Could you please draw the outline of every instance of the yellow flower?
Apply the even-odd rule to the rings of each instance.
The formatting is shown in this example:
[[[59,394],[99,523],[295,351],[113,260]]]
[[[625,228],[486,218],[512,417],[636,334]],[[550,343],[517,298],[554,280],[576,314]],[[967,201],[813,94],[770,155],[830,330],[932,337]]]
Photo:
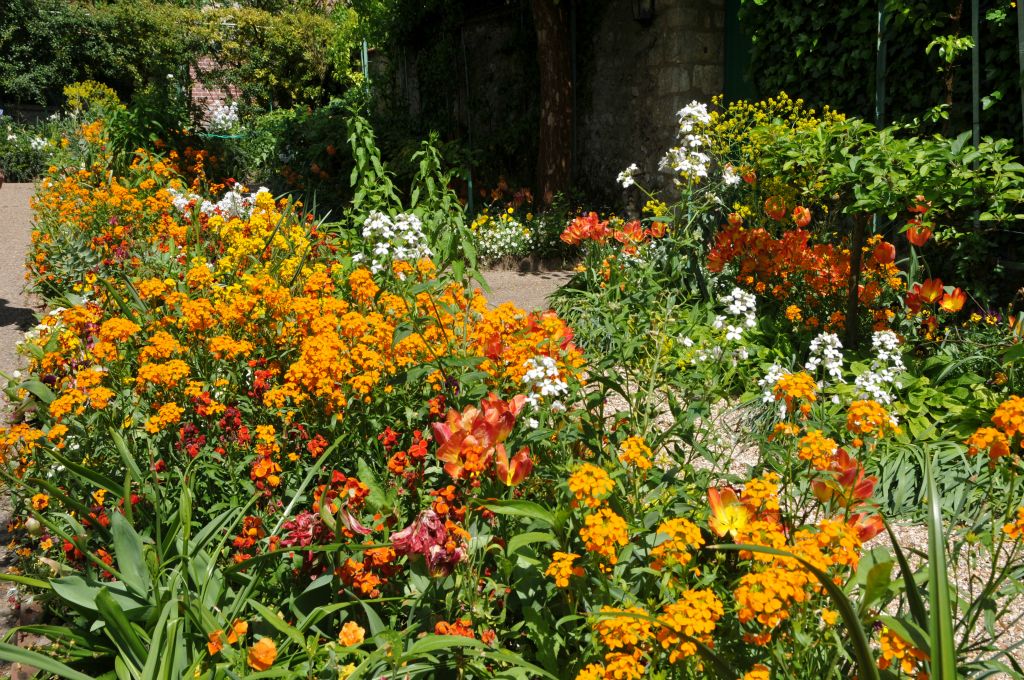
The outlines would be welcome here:
[[[602,504],[602,499],[613,490],[614,484],[607,472],[601,468],[589,463],[585,463],[568,478],[568,486],[575,496],[574,504],[582,503],[588,507],[595,508]]]
[[[353,647],[362,643],[365,638],[365,629],[353,621],[348,621],[343,626],[339,634],[339,643],[346,647]]]
[[[638,436],[631,436],[622,443],[619,460],[626,465],[630,465],[642,470],[649,470],[652,466],[651,458],[652,456],[652,451],[646,444],[643,438]]]
[[[577,554],[561,552],[556,551],[553,555],[552,560],[545,572],[545,575],[550,576],[554,579],[556,586],[560,588],[566,588],[569,584],[570,577],[575,576],[582,577],[585,573],[582,567],[572,567],[573,562],[581,556]]]
[[[617,563],[617,551],[616,546],[625,546],[628,542],[628,530],[625,520],[608,508],[602,508],[596,512],[588,515],[584,518],[584,526],[580,530],[580,537],[585,543],[588,550],[604,558],[613,565]]]

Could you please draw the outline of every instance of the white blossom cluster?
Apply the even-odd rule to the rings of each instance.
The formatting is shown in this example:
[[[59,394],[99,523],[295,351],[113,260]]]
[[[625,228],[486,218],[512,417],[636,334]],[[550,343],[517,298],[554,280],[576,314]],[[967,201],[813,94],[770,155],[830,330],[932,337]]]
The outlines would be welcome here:
[[[545,355],[539,355],[525,361],[524,366],[528,369],[521,380],[527,387],[528,393],[525,403],[536,409],[545,401],[550,401],[550,411],[555,412],[563,412],[566,408],[562,399],[568,394],[569,386],[562,378],[556,362],[553,358]],[[531,418],[530,423],[531,427],[537,427],[536,420]]]
[[[47,147],[48,141],[40,137],[34,137],[29,141],[30,147],[34,150],[41,150]]]
[[[778,404],[780,412],[780,418],[784,418],[786,411],[785,401],[781,401],[776,402],[774,391],[774,387],[779,380],[791,372],[776,363],[771,365],[763,378],[758,381],[758,385],[762,390],[762,401],[767,404]]]
[[[229,105],[219,105],[210,111],[209,120],[207,126],[208,131],[215,133],[224,133],[229,132],[236,128],[239,124],[240,120],[238,112],[237,103],[233,102]]]
[[[363,224],[362,237],[372,253],[369,259],[371,272],[376,274],[386,269],[389,261],[398,260],[412,261],[431,257],[432,253],[426,241],[422,223],[415,215],[403,213],[392,218],[378,211],[373,211]],[[364,253],[353,254],[353,261],[362,262],[368,258]]]
[[[855,378],[855,384],[859,391],[861,398],[870,398],[884,405],[890,405],[895,399],[891,391],[903,387],[897,377],[906,369],[899,350],[899,339],[893,331],[876,331],[872,337],[872,345],[875,355],[868,369]]]
[[[199,203],[201,213],[210,216],[217,214],[229,219],[235,217],[244,219],[250,216],[259,194],[270,192],[266,187],[261,187],[255,192],[246,194],[234,189],[225,193],[219,201],[215,202],[204,200],[196,194],[177,191],[173,188],[167,189],[172,197],[172,204],[177,211],[185,216],[190,216],[191,207]]]
[[[508,257],[523,257],[529,253],[532,245],[532,232],[517,220],[508,214],[501,214],[494,218],[483,221],[477,228],[475,238],[477,249],[481,259],[488,262],[498,261]]]
[[[635,176],[639,171],[637,164],[633,163],[627,168],[618,174],[616,181],[621,185],[623,189],[627,189],[631,186],[635,184]]]
[[[717,315],[712,326],[717,329],[726,329],[726,341],[741,341],[744,328],[753,328],[756,324],[756,297],[752,294],[734,286],[732,291],[721,300],[726,304],[727,315]]]
[[[659,163],[659,168],[664,171],[671,171],[677,175],[687,175],[691,177],[707,177],[710,157],[700,149],[705,145],[705,139],[700,135],[694,133],[695,128],[698,123],[705,124],[711,120],[705,104],[694,101],[678,112],[679,123],[678,146],[669,149]]]
[[[723,170],[722,177],[723,181],[726,186],[733,186],[741,182],[741,177],[734,170],[731,165],[726,165]]]
[[[836,333],[821,333],[811,341],[809,358],[805,365],[806,370],[811,374],[815,374],[819,368],[823,368],[825,372],[831,380],[837,383],[844,383],[843,372],[843,361],[842,344]]]
[[[742,344],[744,331],[756,325],[756,296],[736,287],[721,300],[725,305],[725,314],[716,316],[712,324],[715,330],[725,330],[725,343],[738,343],[731,349],[718,345],[705,349],[698,349],[694,354],[694,363],[729,358],[735,363],[740,360],[745,360],[750,357],[746,346]],[[681,341],[684,346],[689,347],[693,345],[693,341],[684,336]]]

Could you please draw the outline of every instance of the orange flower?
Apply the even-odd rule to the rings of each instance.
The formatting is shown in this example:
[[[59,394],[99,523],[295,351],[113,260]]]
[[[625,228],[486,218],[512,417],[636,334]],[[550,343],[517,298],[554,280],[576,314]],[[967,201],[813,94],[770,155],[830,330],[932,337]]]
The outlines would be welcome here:
[[[764,204],[765,213],[772,219],[776,221],[780,221],[784,219],[786,212],[786,208],[784,200],[778,196],[769,196],[766,200]]]
[[[963,308],[966,301],[966,295],[961,289],[957,287],[950,293],[944,294],[938,306],[943,310],[950,313],[954,313],[959,311]]]
[[[892,264],[895,260],[896,250],[894,245],[885,241],[880,241],[876,246],[873,254],[876,261],[880,264]]]
[[[909,226],[906,232],[908,241],[915,246],[920,247],[924,245],[931,237],[933,233],[931,229],[921,224],[920,220],[914,219],[908,223]]]
[[[209,654],[212,656],[220,652],[223,647],[222,639],[223,637],[223,629],[218,629],[208,634],[208,639],[207,646]]]
[[[939,301],[942,297],[944,293],[943,286],[941,279],[935,279],[929,278],[922,283],[918,292],[921,300],[927,304],[932,304]]]
[[[709,521],[709,526],[718,536],[723,537],[728,534],[735,537],[737,533],[747,526],[751,519],[751,513],[748,507],[742,503],[734,490],[727,487],[720,490],[713,487],[708,489],[708,497],[712,515]]]
[[[522,482],[532,471],[533,463],[529,455],[529,448],[524,446],[510,460],[507,455],[504,446],[499,446],[495,468],[499,479],[507,486],[515,486]]]
[[[277,650],[276,645],[270,638],[264,637],[254,644],[248,651],[247,660],[248,665],[255,670],[260,671],[264,671],[270,668],[273,664],[277,655]]]
[[[31,502],[33,509],[40,511],[44,510],[48,507],[49,501],[49,495],[38,493],[31,497]]]
[[[796,206],[792,214],[792,218],[797,227],[802,229],[809,225],[811,218],[811,214],[808,208],[801,206]]]
[[[347,621],[344,625],[339,633],[339,642],[342,646],[349,647],[353,647],[362,643],[365,638],[365,629],[353,621]]]
[[[240,619],[236,619],[233,623],[231,629],[227,635],[227,642],[232,645],[236,643],[240,638],[245,636],[248,632],[248,623]]]

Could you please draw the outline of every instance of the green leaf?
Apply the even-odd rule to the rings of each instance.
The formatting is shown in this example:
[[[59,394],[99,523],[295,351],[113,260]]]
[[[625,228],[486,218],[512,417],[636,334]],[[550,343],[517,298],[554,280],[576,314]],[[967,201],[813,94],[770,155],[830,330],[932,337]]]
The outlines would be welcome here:
[[[486,508],[497,514],[524,517],[537,520],[554,527],[556,522],[554,514],[536,503],[523,500],[494,500],[482,503],[481,506]]]
[[[527,533],[518,534],[512,537],[509,541],[506,550],[506,554],[510,556],[516,553],[522,547],[533,543],[546,542],[553,542],[557,539],[554,535],[548,532],[525,532]]]
[[[250,598],[249,603],[264,619],[271,626],[286,636],[300,647],[304,646],[304,638],[299,630],[288,624],[276,613],[264,605]]]
[[[152,589],[152,579],[146,564],[143,552],[143,541],[122,513],[111,513],[111,531],[116,559],[125,584],[130,590],[141,597],[146,597]]]
[[[928,507],[927,518],[929,541],[928,569],[929,577],[929,632],[931,643],[932,674],[935,678],[943,680],[952,680],[956,678],[956,643],[953,636],[952,609],[952,599],[946,566],[945,545],[942,522],[941,501],[933,472],[933,462],[926,452],[925,469],[926,484],[928,491]]]
[[[90,676],[83,674],[48,656],[9,644],[0,642],[0,660],[37,668],[43,671],[71,680],[95,680]]]
[[[56,399],[56,396],[50,388],[40,381],[36,379],[32,379],[22,383],[19,387],[26,389],[44,403],[48,405]]]
[[[147,656],[147,641],[143,641],[138,632],[126,616],[124,611],[113,598],[107,588],[101,588],[95,598],[97,608],[105,624],[106,634],[122,653],[120,658],[129,660],[136,670],[140,672]]]

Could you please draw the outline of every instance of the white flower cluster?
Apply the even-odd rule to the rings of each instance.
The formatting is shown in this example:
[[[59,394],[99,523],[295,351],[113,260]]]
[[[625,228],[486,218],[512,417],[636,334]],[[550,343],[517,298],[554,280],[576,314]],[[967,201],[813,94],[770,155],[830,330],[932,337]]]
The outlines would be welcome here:
[[[774,391],[775,384],[784,376],[789,374],[790,372],[778,364],[772,364],[769,368],[764,377],[758,381],[758,385],[762,390],[762,401],[767,404],[774,404],[776,401]],[[781,416],[785,417],[785,403],[780,401]]]
[[[493,218],[482,220],[476,230],[475,235],[476,246],[481,259],[486,262],[498,261],[508,257],[523,257],[529,253],[532,245],[532,232],[512,216],[504,213]]]
[[[33,137],[30,141],[30,147],[34,150],[41,150],[47,147],[48,141],[40,137]]]
[[[551,356],[539,355],[525,361],[524,366],[528,369],[521,380],[528,387],[528,394],[525,403],[536,409],[545,401],[550,400],[550,411],[555,412],[563,412],[566,408],[562,399],[568,394],[569,386],[562,378],[556,362]],[[535,421],[531,419],[530,425],[536,428]]]
[[[833,382],[844,383],[843,372],[843,362],[842,343],[835,333],[821,333],[810,342],[810,355],[804,368],[813,375],[821,367]]]
[[[237,103],[233,102],[229,105],[219,105],[211,110],[207,127],[208,131],[215,133],[224,133],[229,132],[236,128],[239,124],[240,120],[238,112]]]
[[[899,339],[893,331],[876,331],[872,337],[872,345],[875,355],[869,368],[855,379],[855,384],[859,390],[861,398],[870,398],[884,405],[889,405],[895,400],[891,390],[902,388],[897,376],[906,370],[899,349]]]
[[[635,184],[635,176],[639,171],[638,166],[634,163],[618,174],[616,181],[625,189],[626,189]]]
[[[716,316],[713,324],[714,328],[719,329],[726,328],[726,341],[741,341],[744,328],[753,328],[756,324],[756,297],[752,294],[735,287],[722,301],[726,304],[726,312],[737,322],[731,322],[727,316],[721,315]]]
[[[705,104],[694,101],[678,112],[679,122],[678,146],[671,148],[660,161],[659,168],[664,171],[670,170],[677,175],[684,174],[693,177],[707,177],[710,157],[699,149],[705,144],[705,139],[701,135],[693,134],[697,123],[706,124],[711,120]]]
[[[734,364],[738,361],[749,359],[749,352],[742,343],[744,331],[756,325],[756,296],[736,287],[721,300],[726,306],[725,315],[716,315],[712,325],[716,330],[725,330],[725,342],[739,344],[729,352],[721,345],[714,346],[709,349],[700,349],[695,352],[694,363],[720,359],[724,357],[731,358]],[[684,337],[681,342],[688,348],[694,343],[688,338]]]
[[[426,242],[422,222],[415,215],[403,213],[393,218],[374,210],[364,222],[362,237],[366,245],[371,248],[370,267],[371,272],[376,274],[386,269],[390,261],[412,261],[431,257],[432,253]],[[363,253],[353,254],[353,261],[361,262],[367,259]]]
[[[261,187],[255,192],[246,194],[234,189],[225,193],[219,201],[215,202],[203,199],[199,195],[177,191],[173,188],[167,189],[172,197],[172,204],[176,210],[184,216],[188,217],[193,206],[199,203],[201,213],[210,216],[217,214],[229,219],[235,217],[245,219],[250,216],[259,194],[264,193],[270,193],[266,187]]]
[[[737,184],[741,181],[741,177],[734,170],[731,165],[726,165],[723,170],[722,177],[723,181],[726,186],[733,186]]]

